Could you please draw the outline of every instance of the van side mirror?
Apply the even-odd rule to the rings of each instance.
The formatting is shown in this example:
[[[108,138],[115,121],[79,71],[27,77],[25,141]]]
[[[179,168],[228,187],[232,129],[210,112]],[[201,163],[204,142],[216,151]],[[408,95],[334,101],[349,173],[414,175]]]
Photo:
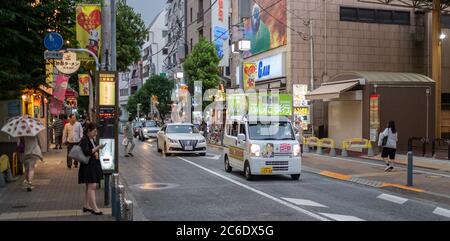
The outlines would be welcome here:
[[[243,134],[239,134],[238,137],[238,141],[242,142],[246,140],[246,136]]]

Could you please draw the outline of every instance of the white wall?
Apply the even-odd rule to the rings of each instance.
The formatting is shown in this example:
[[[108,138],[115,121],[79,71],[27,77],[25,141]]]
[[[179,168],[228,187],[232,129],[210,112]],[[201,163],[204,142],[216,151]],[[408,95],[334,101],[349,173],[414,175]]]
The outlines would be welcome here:
[[[329,129],[328,134],[331,139],[335,140],[337,148],[342,148],[342,143],[345,139],[358,138],[362,138],[362,107],[363,109],[362,101],[331,101],[328,108],[329,124]]]

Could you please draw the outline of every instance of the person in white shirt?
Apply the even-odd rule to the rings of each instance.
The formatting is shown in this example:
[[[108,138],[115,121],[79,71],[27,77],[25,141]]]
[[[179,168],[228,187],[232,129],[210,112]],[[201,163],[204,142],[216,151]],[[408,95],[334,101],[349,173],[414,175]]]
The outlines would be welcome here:
[[[70,170],[72,166],[72,159],[68,156],[70,152],[73,147],[74,146],[79,144],[83,136],[83,130],[82,126],[77,120],[76,116],[72,113],[69,117],[69,121],[65,126],[63,132],[63,143],[68,145],[67,146],[67,165]],[[74,160],[74,165],[76,169],[78,166],[78,162]]]
[[[389,121],[388,127],[381,133],[380,133],[378,145],[382,147],[382,154],[381,156],[385,162],[387,166],[386,165],[385,172],[387,172],[392,171],[394,168],[394,164],[397,146],[398,138],[398,133],[394,121]],[[385,139],[384,141],[382,140]]]

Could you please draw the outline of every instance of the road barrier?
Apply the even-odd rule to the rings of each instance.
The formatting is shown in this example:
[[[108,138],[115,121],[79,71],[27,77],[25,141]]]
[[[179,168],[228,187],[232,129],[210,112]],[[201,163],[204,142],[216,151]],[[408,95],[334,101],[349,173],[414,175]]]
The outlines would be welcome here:
[[[373,157],[374,156],[374,152],[372,146],[371,141],[367,139],[359,138],[351,138],[353,139],[344,140],[342,144],[343,148],[342,149],[342,156],[344,157],[348,157],[348,153],[347,151],[352,148],[358,148],[367,149],[368,151],[368,155],[369,157]]]
[[[335,145],[335,141],[333,139],[327,138],[322,138],[324,139],[320,139],[318,143],[317,154],[323,155],[323,148],[329,148],[330,150],[329,155],[333,157],[337,156],[336,155]]]
[[[408,152],[413,152],[414,150],[412,149],[420,147],[422,150],[422,156],[424,157],[426,154],[427,145],[428,141],[425,138],[421,137],[412,137],[408,139]],[[420,142],[420,145],[414,145],[415,142]]]
[[[133,221],[133,203],[131,200],[127,200],[126,197],[125,188],[121,183],[120,185],[119,175],[117,174],[113,174],[112,177],[112,188],[111,192],[112,206],[112,216],[116,218],[116,221]]]
[[[447,159],[450,160],[450,140],[448,139],[434,139],[432,143],[432,157],[435,157],[436,153],[436,149],[437,150],[447,151]],[[438,148],[440,147],[444,146],[443,147],[445,148]]]
[[[307,137],[309,138],[305,138],[304,141],[305,152],[310,152],[310,147],[314,147],[318,148],[318,145],[320,141],[317,137]]]

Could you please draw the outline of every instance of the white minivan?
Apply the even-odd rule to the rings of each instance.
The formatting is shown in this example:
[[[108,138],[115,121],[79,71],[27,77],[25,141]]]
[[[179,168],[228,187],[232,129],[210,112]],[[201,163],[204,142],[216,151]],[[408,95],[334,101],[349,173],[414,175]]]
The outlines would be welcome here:
[[[291,123],[289,119],[285,117],[258,117],[258,121],[250,121],[245,118],[234,118],[227,121],[224,138],[224,162],[226,171],[230,172],[234,169],[243,171],[246,179],[251,180],[254,175],[290,175],[293,180],[299,180],[301,172],[301,149],[296,137]]]

